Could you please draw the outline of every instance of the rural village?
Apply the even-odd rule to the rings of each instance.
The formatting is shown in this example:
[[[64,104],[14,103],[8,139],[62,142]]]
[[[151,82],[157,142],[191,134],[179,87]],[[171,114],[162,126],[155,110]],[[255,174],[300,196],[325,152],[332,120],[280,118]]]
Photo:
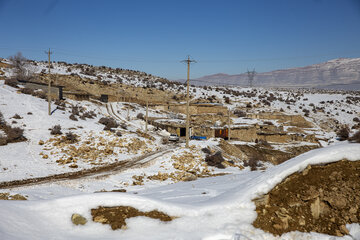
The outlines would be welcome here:
[[[42,204],[56,207],[52,210],[45,207],[33,225],[43,230],[49,220],[44,212],[54,211],[54,220],[64,225],[57,227],[65,231],[65,239],[80,235],[85,231],[84,239],[111,237],[114,232],[125,239],[135,239],[138,227],[146,233],[155,228],[164,233],[159,239],[175,238],[174,231],[182,231],[187,239],[305,239],[310,235],[315,239],[329,239],[333,236],[360,238],[360,183],[359,179],[360,141],[360,92],[310,89],[283,89],[252,87],[206,86],[189,85],[189,143],[186,143],[187,85],[133,70],[60,62],[46,62],[27,60],[20,54],[0,61],[0,198],[4,200],[43,200],[29,206],[25,218]],[[0,222],[0,230],[17,240],[16,227],[9,227],[15,219]],[[9,201],[2,206],[3,214],[21,207],[17,201]],[[195,222],[204,219],[215,224],[197,228],[196,235],[188,235],[196,226]],[[44,232],[35,232],[34,239],[52,236],[51,229]],[[225,225],[230,227],[218,236],[220,227]],[[24,218],[17,226],[30,223]],[[230,215],[216,221],[217,216]],[[218,238],[205,238],[209,234]]]

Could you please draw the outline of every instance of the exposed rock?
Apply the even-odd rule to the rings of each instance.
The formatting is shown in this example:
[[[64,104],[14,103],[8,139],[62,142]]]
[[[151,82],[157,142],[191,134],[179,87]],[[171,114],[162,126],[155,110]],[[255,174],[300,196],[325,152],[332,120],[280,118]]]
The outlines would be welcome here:
[[[359,223],[360,210],[360,161],[341,161],[324,165],[315,165],[307,168],[301,173],[295,173],[288,177],[263,197],[254,200],[258,216],[252,225],[277,235],[292,231],[311,232],[317,232],[337,236],[342,236],[349,233],[346,228],[346,224]]]
[[[26,197],[19,194],[12,195],[9,193],[0,193],[0,200],[27,200],[27,198]]]
[[[78,225],[85,225],[87,222],[86,218],[85,218],[79,214],[75,213],[71,216],[71,220],[73,224]]]
[[[126,229],[126,219],[134,217],[141,216],[157,219],[164,222],[172,221],[176,217],[172,217],[160,211],[154,210],[147,212],[140,211],[134,207],[126,206],[118,206],[116,207],[99,207],[95,209],[91,209],[91,214],[93,218],[93,221],[98,222],[104,224],[109,224],[113,230],[120,229]]]

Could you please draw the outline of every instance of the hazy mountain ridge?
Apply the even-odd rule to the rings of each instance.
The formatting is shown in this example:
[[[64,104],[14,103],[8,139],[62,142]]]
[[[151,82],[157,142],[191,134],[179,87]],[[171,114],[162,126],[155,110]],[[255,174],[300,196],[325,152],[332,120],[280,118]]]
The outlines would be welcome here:
[[[302,67],[278,70],[262,73],[257,73],[254,80],[254,86],[285,87],[309,87],[350,84],[360,84],[360,58],[340,58],[321,63]],[[193,83],[197,85],[232,85],[249,86],[247,73],[232,75],[222,73],[218,74],[210,75],[195,79],[193,79]]]

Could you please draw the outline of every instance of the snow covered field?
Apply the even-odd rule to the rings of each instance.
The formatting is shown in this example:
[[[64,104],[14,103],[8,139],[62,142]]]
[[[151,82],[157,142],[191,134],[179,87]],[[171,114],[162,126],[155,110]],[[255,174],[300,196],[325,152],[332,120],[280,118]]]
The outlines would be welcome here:
[[[159,137],[155,138],[155,141],[150,141],[141,137],[136,134],[136,130],[144,127],[141,122],[135,122],[126,129],[121,130],[122,136],[120,137],[103,130],[103,126],[97,122],[100,118],[108,115],[104,106],[98,106],[89,102],[82,103],[82,107],[88,111],[92,111],[96,113],[97,117],[90,119],[74,121],[69,119],[71,112],[68,107],[67,111],[57,110],[50,116],[47,113],[47,101],[28,95],[17,93],[15,89],[4,84],[4,81],[0,81],[0,111],[3,113],[5,120],[15,127],[20,127],[24,129],[24,135],[28,140],[25,142],[1,146],[0,157],[0,181],[17,180],[27,178],[38,177],[67,172],[76,171],[98,165],[116,162],[136,157],[148,152],[159,149]],[[51,139],[60,138],[50,135],[49,129],[56,125],[60,125],[63,133],[71,132],[79,136],[79,141],[75,146],[78,150],[85,146],[92,149],[97,156],[97,162],[82,161],[80,160],[76,162],[78,168],[70,168],[66,165],[60,165],[56,161],[64,158],[75,151],[71,151],[70,146],[64,146],[58,147],[52,144]],[[124,147],[130,146],[136,140],[143,145],[132,151],[124,151],[119,147],[114,148],[112,154],[105,155],[99,163],[99,158],[105,149],[106,145],[116,141],[118,145],[122,141]],[[77,105],[78,102],[67,100],[67,105]],[[13,119],[14,114],[20,115],[21,119]],[[52,109],[57,108],[53,103]],[[40,145],[40,140],[45,143]]]
[[[3,239],[137,239],[261,239],[337,239],[322,234],[293,232],[285,234],[277,238],[270,234],[254,228],[251,224],[256,217],[255,206],[251,200],[267,192],[283,179],[293,173],[304,169],[309,164],[327,163],[340,160],[345,158],[349,160],[360,160],[360,144],[339,143],[332,146],[311,151],[265,171],[244,171],[234,174],[203,179],[190,182],[183,182],[149,189],[141,188],[125,193],[102,193],[84,194],[74,191],[69,195],[69,187],[64,186],[60,187],[55,185],[56,197],[47,200],[27,201],[0,201],[1,206],[0,211],[2,216],[7,216],[0,219],[0,233]],[[112,231],[109,226],[89,221],[85,226],[74,226],[70,220],[72,213],[78,213],[90,220],[90,209],[100,206],[132,206],[144,211],[150,211],[156,209],[178,218],[168,223],[164,223],[143,217],[138,217],[127,220],[127,229]],[[360,226],[354,224],[348,227],[352,236],[358,239],[360,232]],[[54,185],[35,187],[37,193],[41,195],[53,189]],[[339,239],[355,239],[348,236]],[[66,197],[58,197],[62,195]]]

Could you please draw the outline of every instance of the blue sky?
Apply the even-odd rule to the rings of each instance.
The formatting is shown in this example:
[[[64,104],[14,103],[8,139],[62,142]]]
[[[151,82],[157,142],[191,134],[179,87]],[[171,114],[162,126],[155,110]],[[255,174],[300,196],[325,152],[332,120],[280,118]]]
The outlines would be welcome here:
[[[133,69],[172,79],[186,78],[186,66],[179,62],[190,55],[198,62],[191,67],[191,78],[218,73],[238,74],[254,68],[259,72],[308,65],[342,57],[360,57],[360,0],[210,0],[113,0],[0,0],[0,57],[7,57],[20,51],[29,59],[46,60],[45,50],[51,48],[54,52],[52,56],[55,61],[64,61]]]

